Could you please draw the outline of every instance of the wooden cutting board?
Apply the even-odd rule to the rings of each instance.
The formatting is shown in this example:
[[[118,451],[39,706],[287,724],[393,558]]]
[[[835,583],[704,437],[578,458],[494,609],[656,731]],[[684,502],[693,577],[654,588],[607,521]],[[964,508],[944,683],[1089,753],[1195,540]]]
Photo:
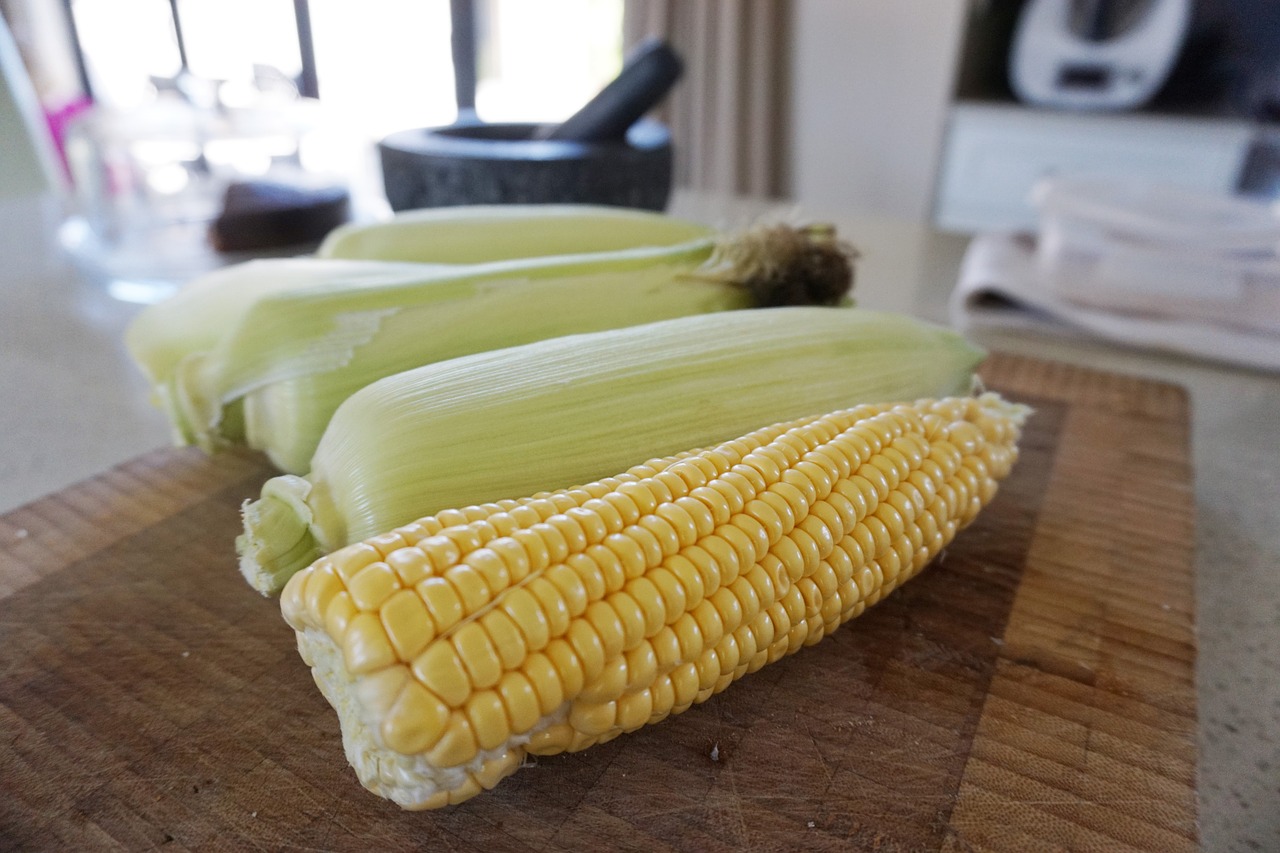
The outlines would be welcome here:
[[[1036,407],[1015,472],[983,516],[917,579],[822,643],[768,667],[686,714],[579,754],[543,759],[461,807],[411,814],[362,790],[344,759],[336,718],[311,681],[275,604],[250,591],[236,572],[233,544],[240,506],[271,472],[257,457],[162,450],[10,513],[0,527],[0,849],[167,849],[690,850],[1190,850],[1197,847],[1192,532],[1187,399],[1177,387],[1017,357],[996,356],[981,371],[988,385]]]

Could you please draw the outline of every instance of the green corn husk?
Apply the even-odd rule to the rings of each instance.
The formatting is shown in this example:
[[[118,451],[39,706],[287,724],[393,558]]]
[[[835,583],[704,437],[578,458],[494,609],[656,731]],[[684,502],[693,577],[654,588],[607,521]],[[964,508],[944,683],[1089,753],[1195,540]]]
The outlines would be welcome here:
[[[319,287],[328,290],[337,287],[353,290],[423,280],[446,268],[507,260],[667,246],[710,237],[713,232],[706,226],[646,211],[586,205],[510,205],[465,207],[407,212],[375,224],[351,224],[335,230],[321,246],[317,258],[259,259],[214,271],[190,281],[173,297],[142,312],[125,332],[126,347],[150,383],[156,404],[170,416],[177,444],[197,443],[198,436],[184,420],[174,393],[174,376],[184,358],[207,352],[233,332],[257,300]],[[244,439],[238,426],[240,403],[232,402],[219,418],[216,440],[237,443]]]
[[[190,444],[190,438],[182,434],[173,393],[173,380],[181,362],[192,354],[209,351],[243,320],[250,307],[259,300],[283,293],[306,290],[326,282],[343,281],[352,289],[388,279],[430,276],[443,267],[439,265],[411,264],[353,260],[319,260],[312,258],[254,260],[217,270],[192,280],[173,298],[148,307],[128,326],[124,338],[126,348],[151,385],[156,404],[169,415],[175,429],[175,441]]]
[[[183,356],[212,347],[258,298],[349,278],[356,287],[362,276],[414,274],[440,267],[559,255],[572,255],[679,244],[715,236],[710,227],[647,211],[587,205],[509,205],[501,206],[469,206],[404,212],[384,222],[345,225],[330,233],[313,258],[267,259],[246,262],[204,274],[183,287],[178,295],[143,312],[127,331],[126,342],[148,377],[161,382]],[[389,262],[395,266],[381,266],[367,261]]]
[[[400,213],[388,221],[371,224],[349,224],[334,230],[317,249],[317,257],[459,264],[468,264],[536,257],[618,251],[643,246],[667,246],[715,236],[711,227],[650,211],[605,206],[569,205],[483,205],[415,210]]]
[[[183,439],[210,450],[242,440],[265,453],[283,472],[304,472],[332,414],[345,398],[377,379],[431,362],[566,334],[603,330],[693,314],[734,310],[779,302],[835,303],[848,293],[852,272],[848,255],[829,232],[780,228],[744,235],[737,241],[702,239],[674,246],[516,260],[422,272],[415,268],[376,280],[368,275],[355,284],[340,279],[266,296],[253,304],[215,347],[183,357],[162,395]]]
[[[568,336],[441,362],[388,377],[360,390],[339,407],[318,447],[308,476],[285,475],[268,481],[259,500],[244,507],[245,532],[238,540],[242,571],[253,587],[269,594],[321,554],[443,509],[499,500],[589,482],[647,459],[714,444],[771,423],[866,403],[967,393],[982,353],[955,333],[899,315],[853,309],[797,307],[698,315],[607,332]]]

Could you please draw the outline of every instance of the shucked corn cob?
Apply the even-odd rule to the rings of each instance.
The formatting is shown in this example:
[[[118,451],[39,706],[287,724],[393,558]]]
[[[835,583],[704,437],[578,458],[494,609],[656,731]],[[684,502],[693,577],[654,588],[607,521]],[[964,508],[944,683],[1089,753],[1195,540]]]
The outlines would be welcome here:
[[[742,676],[824,637],[918,572],[989,502],[1014,461],[1025,408],[987,396],[859,407],[763,429],[712,449],[649,463],[618,477],[549,494],[446,511],[333,553],[293,577],[282,596],[282,610],[321,689],[339,714],[347,756],[365,787],[410,809],[458,803],[494,785],[521,765],[524,756],[583,749],[690,708]]]
[[[244,575],[257,590],[270,593],[322,553],[447,507],[511,497],[596,479],[628,466],[634,459],[660,456],[725,440],[755,427],[852,404],[968,392],[981,352],[953,333],[904,316],[852,309],[795,307],[699,315],[601,333],[563,337],[441,362],[386,378],[357,392],[339,408],[319,445],[306,478],[289,475],[269,480],[259,500],[245,507],[245,533],[238,542]]]
[[[852,275],[848,254],[828,231],[778,228],[723,241],[707,235],[678,245],[660,243],[692,228],[651,214],[526,216],[512,224],[517,246],[528,242],[528,234],[556,233],[575,224],[599,233],[594,239],[563,237],[548,242],[555,247],[606,246],[609,234],[620,248],[574,255],[528,257],[441,268],[364,261],[308,259],[305,269],[315,277],[308,286],[265,286],[261,297],[226,313],[213,345],[204,331],[188,349],[162,322],[183,312],[185,293],[141,316],[127,337],[132,350],[146,369],[181,441],[210,449],[241,442],[262,450],[285,472],[303,473],[333,412],[348,396],[379,378],[436,361],[571,333],[601,330],[673,317],[775,304],[835,304],[847,295]],[[433,231],[465,231],[487,220],[474,211],[429,221]],[[354,233],[370,240],[384,232],[376,228]],[[452,258],[446,247],[422,256]],[[325,277],[324,264],[333,264],[333,275]],[[205,296],[209,288],[193,288],[194,295]],[[395,231],[400,222],[379,227]]]

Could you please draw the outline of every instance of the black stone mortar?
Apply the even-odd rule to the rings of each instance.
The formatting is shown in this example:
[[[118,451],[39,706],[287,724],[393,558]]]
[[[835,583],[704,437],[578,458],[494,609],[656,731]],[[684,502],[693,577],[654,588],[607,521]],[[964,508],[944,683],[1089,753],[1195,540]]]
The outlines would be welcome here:
[[[644,119],[630,126],[625,141],[593,142],[535,139],[541,124],[515,124],[461,123],[445,127],[409,130],[393,134],[379,143],[385,193],[393,210],[475,204],[560,203],[601,204],[662,211],[666,207],[671,189],[673,158],[670,133],[663,124]]]

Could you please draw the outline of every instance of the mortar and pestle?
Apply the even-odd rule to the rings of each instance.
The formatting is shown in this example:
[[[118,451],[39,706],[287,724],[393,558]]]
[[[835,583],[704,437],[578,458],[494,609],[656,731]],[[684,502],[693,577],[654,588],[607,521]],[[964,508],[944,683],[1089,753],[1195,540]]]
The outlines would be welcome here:
[[[619,75],[568,120],[552,126],[529,123],[488,123],[469,119],[444,127],[408,130],[393,134],[378,143],[385,191],[392,210],[472,204],[584,203],[664,210],[670,195],[673,161],[670,133],[664,125],[641,117],[664,97],[682,73],[682,61],[664,41],[653,39],[641,45],[627,60]]]

